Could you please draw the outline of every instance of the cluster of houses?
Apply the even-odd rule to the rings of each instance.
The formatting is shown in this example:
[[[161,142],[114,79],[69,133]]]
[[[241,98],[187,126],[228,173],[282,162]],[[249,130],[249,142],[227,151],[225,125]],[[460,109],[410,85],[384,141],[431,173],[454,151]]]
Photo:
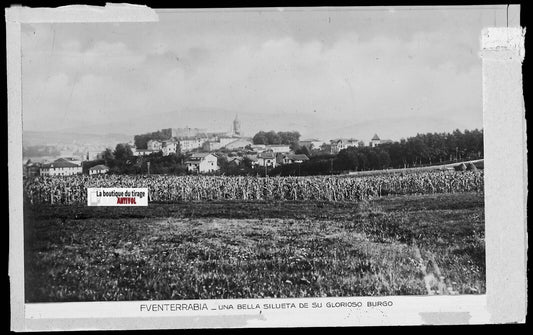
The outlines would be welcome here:
[[[307,155],[294,153],[288,145],[271,145],[253,144],[252,139],[243,137],[240,128],[240,122],[237,116],[233,122],[233,130],[229,133],[209,134],[202,130],[194,128],[170,128],[160,130],[170,139],[164,140],[149,139],[146,149],[136,148],[132,142],[128,144],[134,156],[146,156],[160,152],[164,156],[179,153],[185,153],[187,157],[184,163],[189,173],[212,173],[220,170],[219,159],[224,157],[229,164],[240,166],[246,157],[254,168],[258,167],[274,168],[281,165],[290,164],[300,164],[310,159]],[[49,176],[61,176],[83,174],[82,161],[74,158],[65,157],[45,164],[36,163],[29,161],[24,164],[24,174],[31,177],[36,175]],[[362,140],[340,138],[329,141],[329,146],[326,142],[316,139],[307,139],[299,141],[300,147],[306,147],[310,151],[316,149],[323,150],[327,147],[331,154],[338,154],[341,150],[351,147],[362,147],[366,145]],[[87,170],[89,175],[104,174],[110,170],[106,165],[96,165]],[[391,140],[381,140],[377,134],[369,142],[370,147],[392,142]],[[97,154],[96,159],[103,158]]]
[[[364,147],[366,146],[364,141],[351,138],[350,139],[341,138],[337,139],[330,140],[330,154],[338,154],[342,150],[346,149],[350,147]],[[392,143],[393,141],[389,139],[382,140],[376,133],[368,143],[368,146],[372,148],[383,144]]]
[[[220,170],[219,159],[222,157],[226,158],[227,162],[236,166],[241,165],[245,158],[249,159],[253,167],[263,167],[274,168],[280,165],[289,164],[302,163],[310,159],[306,155],[293,153],[288,145],[251,145],[247,147],[247,154],[238,156],[229,156],[225,154],[209,152],[194,152],[189,154],[184,162],[187,169],[190,173],[212,173]],[[24,165],[24,175],[30,177],[39,176],[63,176],[83,174],[82,161],[75,158],[67,157],[63,157],[48,163],[42,163],[27,161]],[[104,174],[108,172],[109,168],[104,165],[97,165],[88,169],[88,175]]]
[[[218,158],[224,157],[228,163],[237,166],[241,165],[246,157],[250,161],[253,168],[258,167],[263,167],[274,168],[280,165],[289,164],[302,163],[310,159],[306,155],[293,153],[288,145],[247,145],[246,150],[247,154],[232,156],[228,156],[225,154],[209,152],[196,152],[191,154],[184,163],[190,173],[210,173],[219,170]]]
[[[257,166],[264,167],[270,167],[274,168],[279,165],[291,164],[296,163],[302,163],[310,158],[303,154],[297,154],[293,153],[288,145],[257,145],[258,149],[260,150],[258,154],[247,155],[246,157],[251,160],[253,167]]]
[[[23,175],[28,177],[43,176],[65,176],[81,174],[83,173],[82,161],[76,158],[70,157],[62,157],[51,162],[45,163],[33,162],[29,160],[24,164]],[[109,171],[109,167],[99,164],[88,169],[89,175],[104,174]]]
[[[226,138],[221,137],[214,141],[206,141],[200,146],[199,144],[192,148],[186,147],[185,152],[195,149],[200,149],[204,151],[192,153],[185,162],[188,171],[194,173],[211,173],[219,170],[218,159],[222,156],[218,153],[213,152],[225,147],[229,151],[241,150],[246,149],[247,152],[252,152],[244,155],[225,157],[230,164],[239,165],[242,163],[245,157],[251,161],[252,167],[263,167],[274,168],[280,165],[291,164],[299,164],[309,160],[308,156],[304,154],[296,154],[290,150],[289,145],[253,145],[250,139],[230,137]],[[349,147],[362,147],[366,145],[363,141],[355,139],[335,139],[330,141],[330,152],[337,155],[340,151]],[[306,147],[310,150],[320,148],[324,146],[325,142],[317,139],[306,139],[299,142],[300,147]],[[163,151],[163,155],[166,155],[165,147],[168,143],[150,140],[147,145],[152,152]],[[376,133],[369,142],[369,147],[374,147],[388,143],[392,143],[392,140],[381,140]],[[183,148],[182,139],[178,144]]]
[[[233,150],[242,149],[252,144],[251,138],[242,137],[240,121],[236,115],[232,125],[232,131],[228,133],[207,133],[204,129],[192,128],[170,128],[160,130],[170,139],[162,141],[152,139],[147,142],[147,149],[142,149],[136,148],[132,143],[130,146],[134,156],[146,156],[155,153],[160,152],[165,156],[177,153],[178,149],[183,153],[187,153],[196,150],[200,150],[210,152],[222,149]]]
[[[196,150],[200,150],[210,152],[222,149],[234,150],[243,149],[249,145],[253,145],[251,139],[226,136],[216,136],[210,137],[198,136],[200,137],[184,138],[173,138],[165,141],[153,140],[148,140],[146,149],[138,149],[133,144],[129,144],[134,156],[146,156],[155,153],[161,152],[163,156],[166,156],[177,153],[179,148],[182,153],[186,153]]]

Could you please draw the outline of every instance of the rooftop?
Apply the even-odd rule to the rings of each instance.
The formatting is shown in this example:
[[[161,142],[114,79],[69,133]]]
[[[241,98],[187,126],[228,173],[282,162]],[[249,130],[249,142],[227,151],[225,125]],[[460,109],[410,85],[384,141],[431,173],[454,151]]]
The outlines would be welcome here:
[[[90,168],[89,170],[95,171],[108,170],[109,168],[107,166],[103,165],[99,164],[101,165],[97,165]]]
[[[64,168],[75,167],[79,167],[79,165],[68,160],[63,158],[60,158],[51,163],[45,164],[42,166],[45,168]]]
[[[274,159],[276,157],[274,153],[272,152],[263,152],[258,154],[258,158],[269,159]]]
[[[190,158],[203,158],[211,154],[209,153],[193,153]]]
[[[293,155],[289,155],[288,158],[292,160],[300,160],[305,161],[303,160],[308,160],[310,159],[306,156],[308,155],[302,154],[291,154]]]

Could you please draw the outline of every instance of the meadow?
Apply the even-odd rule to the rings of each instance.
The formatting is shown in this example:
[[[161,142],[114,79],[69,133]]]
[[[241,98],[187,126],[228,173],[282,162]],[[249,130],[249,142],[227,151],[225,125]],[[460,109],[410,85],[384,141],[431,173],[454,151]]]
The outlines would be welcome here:
[[[25,204],[25,297],[27,302],[88,301],[109,301],[187,299],[310,297],[457,294],[484,294],[485,286],[484,201],[482,191],[432,194],[392,195],[357,201],[325,201],[225,200],[152,203],[147,207],[88,207],[83,204],[63,205],[43,203]]]

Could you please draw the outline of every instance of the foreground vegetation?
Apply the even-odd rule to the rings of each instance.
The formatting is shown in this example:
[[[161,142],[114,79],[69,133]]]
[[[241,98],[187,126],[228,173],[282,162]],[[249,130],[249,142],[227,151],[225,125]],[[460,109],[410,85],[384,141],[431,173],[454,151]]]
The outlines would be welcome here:
[[[358,202],[280,201],[224,201],[151,204],[148,208],[136,207],[99,208],[80,205],[25,205],[25,240],[26,298],[27,302],[70,301],[287,297],[453,294],[485,293],[484,205],[482,193],[470,193],[394,196]]]
[[[375,175],[349,176],[268,177],[202,176],[142,175],[135,176],[119,175],[107,175],[87,176],[79,175],[59,177],[42,177],[27,179],[24,184],[25,193],[32,204],[40,203],[83,204],[87,203],[87,187],[147,187],[149,191],[149,202],[159,202],[210,201],[216,200],[271,201],[295,200],[312,201],[353,201],[366,200],[387,195],[405,195],[468,192],[483,192],[484,183],[483,170],[461,171],[431,171],[413,171],[406,173],[387,173]]]

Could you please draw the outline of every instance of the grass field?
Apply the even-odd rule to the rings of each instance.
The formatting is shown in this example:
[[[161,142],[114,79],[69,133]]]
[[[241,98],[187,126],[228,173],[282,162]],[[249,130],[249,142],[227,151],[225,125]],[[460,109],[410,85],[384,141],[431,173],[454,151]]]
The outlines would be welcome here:
[[[328,202],[235,202],[229,201],[152,204],[148,207],[106,207],[25,205],[25,293],[27,302],[70,301],[110,301],[165,299],[356,296],[383,295],[473,294],[485,293],[484,201],[481,193],[458,193],[420,196],[385,197],[356,203]]]

